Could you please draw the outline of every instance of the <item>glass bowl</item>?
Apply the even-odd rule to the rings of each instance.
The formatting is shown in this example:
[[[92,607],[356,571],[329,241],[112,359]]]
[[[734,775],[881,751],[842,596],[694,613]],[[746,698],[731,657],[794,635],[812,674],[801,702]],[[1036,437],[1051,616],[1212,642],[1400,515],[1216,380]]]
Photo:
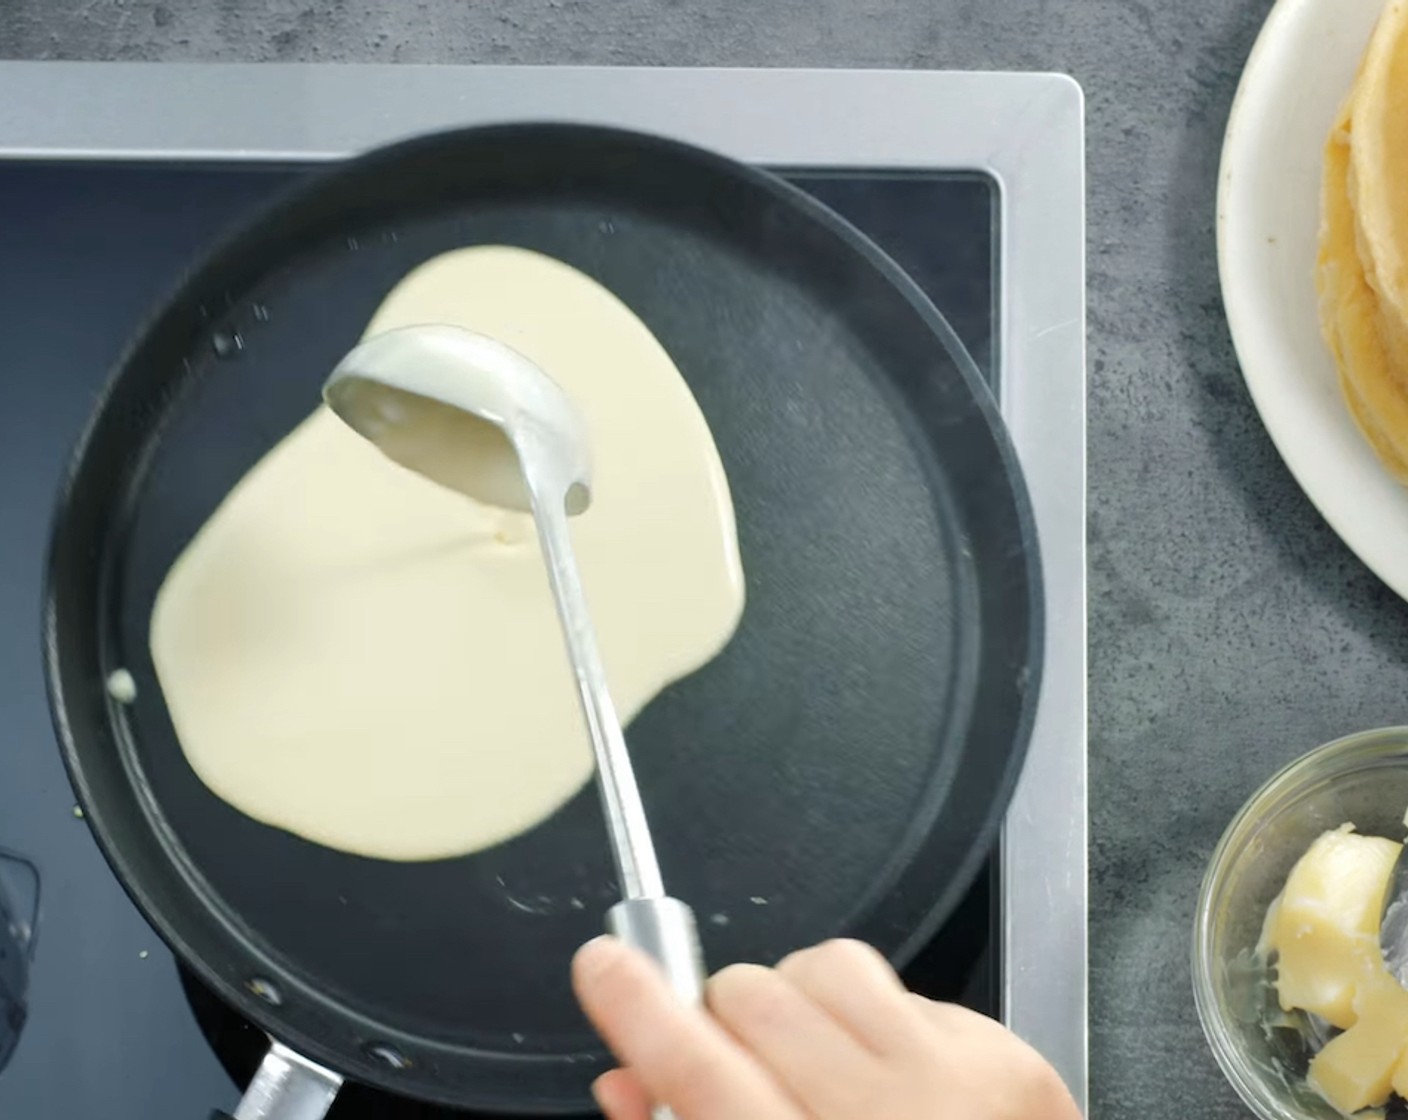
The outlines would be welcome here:
[[[1255,953],[1269,905],[1280,892],[1293,865],[1320,834],[1349,822],[1361,833],[1402,840],[1408,800],[1408,726],[1357,733],[1317,748],[1278,773],[1247,802],[1222,837],[1209,864],[1199,896],[1192,955],[1194,996],[1200,1020],[1218,1064],[1248,1106],[1264,1120],[1341,1120],[1341,1115],[1309,1088],[1304,1079],[1312,1053],[1309,1024],[1302,1012],[1281,1013],[1266,962]]]

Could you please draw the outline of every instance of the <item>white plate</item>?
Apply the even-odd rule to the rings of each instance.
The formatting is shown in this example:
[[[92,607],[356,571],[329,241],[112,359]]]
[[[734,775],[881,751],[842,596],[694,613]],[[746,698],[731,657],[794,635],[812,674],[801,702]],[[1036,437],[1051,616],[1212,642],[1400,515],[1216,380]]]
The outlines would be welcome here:
[[[1224,304],[1245,380],[1269,434],[1300,486],[1345,543],[1398,594],[1408,599],[1408,493],[1388,474],[1354,424],[1341,398],[1336,370],[1320,335],[1314,273],[1318,239],[1322,148],[1340,104],[1348,90],[1384,0],[1279,0],[1265,23],[1244,70],[1225,137],[1220,170],[1217,220],[1219,263]]]

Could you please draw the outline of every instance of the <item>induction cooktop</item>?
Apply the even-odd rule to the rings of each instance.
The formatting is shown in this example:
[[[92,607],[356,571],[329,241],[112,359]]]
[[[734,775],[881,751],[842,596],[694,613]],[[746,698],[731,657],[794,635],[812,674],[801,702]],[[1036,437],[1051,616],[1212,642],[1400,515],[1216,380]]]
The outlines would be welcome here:
[[[9,342],[3,378],[12,403],[0,439],[0,503],[8,528],[0,543],[0,704],[10,738],[0,756],[0,847],[22,853],[40,869],[44,893],[23,1019],[0,1015],[0,1055],[9,1029],[15,1054],[0,1075],[0,1115],[190,1116],[233,1105],[268,1042],[178,968],[119,888],[76,813],[53,741],[34,636],[49,511],[67,454],[115,355],[143,313],[203,246],[278,190],[331,158],[432,128],[510,120],[574,119],[664,133],[770,167],[849,218],[909,272],[952,325],[997,398],[1027,475],[1041,542],[1047,613],[1044,681],[1026,770],[995,853],[958,911],[910,965],[905,977],[915,989],[1000,1016],[1054,1062],[1083,1102],[1086,1028],[1083,148],[1080,90],[1062,76],[984,74],[0,63],[0,335]],[[345,1092],[331,1116],[450,1116],[368,1091]]]

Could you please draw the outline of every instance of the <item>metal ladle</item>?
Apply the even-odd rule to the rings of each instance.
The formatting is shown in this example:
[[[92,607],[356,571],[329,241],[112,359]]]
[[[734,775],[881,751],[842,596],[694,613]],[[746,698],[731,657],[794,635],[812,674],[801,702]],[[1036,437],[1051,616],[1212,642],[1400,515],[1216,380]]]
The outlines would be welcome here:
[[[388,331],[363,342],[345,356],[324,385],[323,396],[333,412],[393,460],[442,485],[492,505],[532,512],[595,756],[598,786],[624,899],[607,913],[607,929],[655,958],[682,999],[697,1003],[702,999],[703,969],[694,917],[688,905],[667,896],[617,712],[611,700],[570,539],[567,517],[585,511],[591,500],[590,443],[584,422],[568,396],[534,363],[500,342],[461,328],[429,324]]]

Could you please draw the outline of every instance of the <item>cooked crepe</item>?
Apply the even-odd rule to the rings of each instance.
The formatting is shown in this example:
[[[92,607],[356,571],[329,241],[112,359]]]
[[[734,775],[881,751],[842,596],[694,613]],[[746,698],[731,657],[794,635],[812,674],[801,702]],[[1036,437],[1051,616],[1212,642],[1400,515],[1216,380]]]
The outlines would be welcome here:
[[[1354,95],[1349,190],[1356,217],[1358,250],[1368,281],[1381,303],[1381,328],[1395,368],[1403,375],[1408,369],[1408,0],[1389,0],[1364,58]]]
[[[1375,30],[1353,86],[1326,141],[1317,281],[1322,331],[1338,367],[1341,387],[1351,414],[1383,463],[1400,481],[1408,485],[1408,0],[1390,0]]]
[[[1384,463],[1400,481],[1408,483],[1408,389],[1397,374],[1382,338],[1380,304],[1366,277],[1359,253],[1354,210],[1348,192],[1351,144],[1350,103],[1345,106],[1327,144],[1318,275],[1322,329],[1339,368],[1341,385],[1348,407],[1362,431]]]

